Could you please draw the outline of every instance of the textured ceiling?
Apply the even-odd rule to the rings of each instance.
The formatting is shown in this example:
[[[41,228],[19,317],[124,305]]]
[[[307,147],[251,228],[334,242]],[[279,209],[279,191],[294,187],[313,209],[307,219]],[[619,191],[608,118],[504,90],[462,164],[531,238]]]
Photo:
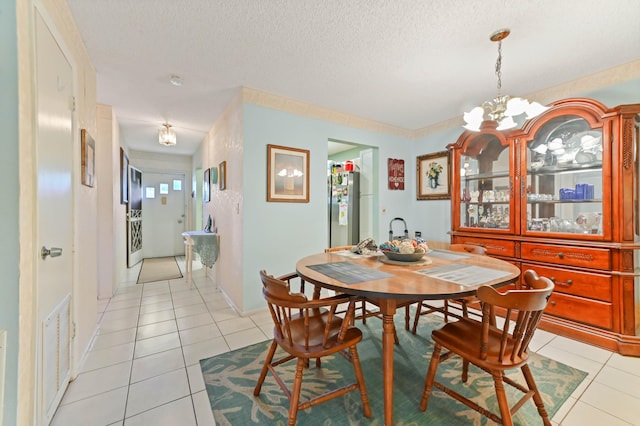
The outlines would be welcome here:
[[[640,2],[636,0],[437,0],[94,0],[67,0],[97,72],[99,102],[113,107],[121,126],[121,138],[131,149],[192,154],[239,87],[244,86],[407,129],[414,130],[458,116],[471,107],[496,95],[495,63],[498,45],[488,40],[491,32],[507,26],[513,32],[503,43],[502,85],[504,94],[525,95],[640,59]],[[178,136],[178,146],[170,149],[157,144],[157,132],[163,122],[171,122]],[[184,85],[177,88],[168,82],[172,74],[181,75]]]

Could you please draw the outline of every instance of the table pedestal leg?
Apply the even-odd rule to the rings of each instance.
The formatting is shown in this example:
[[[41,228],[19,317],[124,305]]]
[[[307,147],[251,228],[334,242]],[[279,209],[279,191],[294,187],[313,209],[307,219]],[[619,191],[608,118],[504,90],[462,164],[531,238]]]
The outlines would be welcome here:
[[[382,337],[383,351],[383,384],[384,406],[384,425],[393,425],[393,367],[395,326],[394,325],[394,312],[391,313],[383,312],[383,333]]]

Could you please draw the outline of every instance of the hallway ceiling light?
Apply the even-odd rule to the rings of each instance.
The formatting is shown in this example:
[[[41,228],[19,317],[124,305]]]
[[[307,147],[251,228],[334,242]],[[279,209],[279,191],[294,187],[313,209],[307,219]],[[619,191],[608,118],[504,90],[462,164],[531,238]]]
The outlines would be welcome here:
[[[171,129],[171,125],[169,123],[165,123],[163,128],[159,130],[159,143],[166,146],[175,146],[177,142],[175,132]]]
[[[182,77],[178,75],[172,74],[170,77],[170,83],[175,86],[181,86],[183,85],[183,81]]]
[[[495,73],[497,77],[497,83],[498,95],[492,100],[486,101],[480,106],[474,108],[469,112],[464,113],[465,128],[469,130],[479,131],[481,123],[486,120],[497,122],[497,130],[504,130],[516,127],[517,125],[513,118],[525,113],[527,119],[533,118],[549,108],[535,102],[530,102],[524,98],[514,97],[501,94],[501,70],[502,52],[501,47],[502,41],[510,34],[510,30],[505,28],[497,31],[490,35],[490,40],[494,42],[498,42],[498,56],[495,67]]]

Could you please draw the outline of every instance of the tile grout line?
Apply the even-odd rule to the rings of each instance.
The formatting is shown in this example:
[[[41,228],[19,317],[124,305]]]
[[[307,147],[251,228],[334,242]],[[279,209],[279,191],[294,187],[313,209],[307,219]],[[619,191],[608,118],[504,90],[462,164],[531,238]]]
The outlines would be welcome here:
[[[187,379],[187,384],[189,388],[189,395],[191,402],[191,407],[194,417],[196,425],[198,425],[198,419],[197,412],[194,399],[194,394],[192,390],[191,381],[189,374],[187,362],[186,357],[184,351],[184,347],[181,336],[179,326],[177,322],[177,317],[174,305],[174,317],[176,321],[176,327],[178,331],[178,338],[180,343],[180,347],[184,364],[184,368]],[[199,296],[203,303],[205,303],[201,293],[200,294],[199,288],[195,282],[193,282],[193,288],[190,284],[192,283],[185,283],[189,289],[195,288]],[[173,304],[173,293],[170,284],[170,289],[172,297],[172,306]],[[178,264],[178,265],[180,269],[180,264]],[[205,387],[206,390],[206,384]]]

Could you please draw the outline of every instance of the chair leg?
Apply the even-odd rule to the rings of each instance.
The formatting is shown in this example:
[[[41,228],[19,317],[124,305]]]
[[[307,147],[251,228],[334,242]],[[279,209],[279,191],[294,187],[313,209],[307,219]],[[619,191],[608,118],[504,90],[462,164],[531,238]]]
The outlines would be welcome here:
[[[551,426],[549,416],[544,406],[544,404],[534,379],[529,367],[526,363],[520,368],[523,374],[526,382],[530,390],[534,391],[533,399],[537,408],[538,412],[542,418],[544,426]]]
[[[363,324],[366,324],[367,311],[366,308],[366,300],[362,300],[361,311],[362,309],[362,320]]]
[[[445,298],[443,307],[444,321],[446,323],[448,323],[448,300],[447,301]]]
[[[405,308],[405,330],[407,330],[408,331],[410,327],[409,328],[410,318],[410,305],[406,305]]]
[[[436,373],[440,360],[441,345],[435,343],[435,345],[431,358],[425,381],[425,386],[421,400],[420,407],[420,411],[425,411],[427,407],[428,402],[431,392]]]
[[[417,331],[418,322],[421,315],[422,301],[419,301],[417,304],[416,313],[414,319],[413,326],[411,332],[415,335]]]
[[[468,375],[469,363],[468,361],[463,359],[463,362],[462,375],[461,379],[463,383],[466,383],[468,379]]]
[[[274,339],[269,349],[262,369],[257,383],[254,389],[253,395],[257,397],[260,393],[262,385],[266,377],[267,371],[268,373],[268,368],[272,361],[277,347],[277,343]]]
[[[492,371],[491,373],[493,377],[496,394],[496,398],[498,403],[501,415],[502,425],[505,426],[513,426],[513,422],[510,409],[506,395],[503,381],[502,376],[503,373],[499,371]]]
[[[363,406],[363,412],[365,417],[370,418],[371,416],[371,410],[364,380],[364,376],[362,370],[359,357],[356,346],[351,346],[349,350],[351,357],[351,361],[353,365],[357,382],[358,384],[362,402]]]
[[[298,358],[296,367],[296,371],[290,400],[290,404],[288,422],[288,426],[295,426],[296,422],[299,403],[302,381],[303,369],[304,371],[306,360],[303,358]]]

